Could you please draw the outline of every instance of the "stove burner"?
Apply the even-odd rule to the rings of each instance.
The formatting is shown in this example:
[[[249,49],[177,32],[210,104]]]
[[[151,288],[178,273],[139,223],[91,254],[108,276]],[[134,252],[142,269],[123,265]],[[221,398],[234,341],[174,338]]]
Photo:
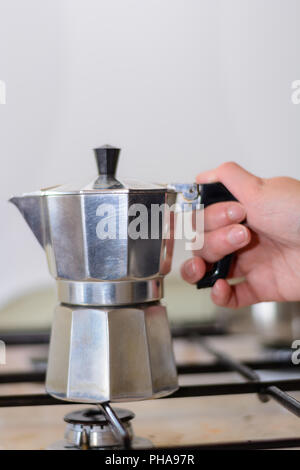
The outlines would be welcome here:
[[[79,449],[83,450],[94,449],[121,449],[120,437],[117,436],[109,420],[101,409],[93,408],[89,408],[69,413],[63,418],[67,424],[64,439],[53,444],[49,449],[59,450],[60,449]],[[130,411],[125,409],[115,408],[114,411],[118,418],[122,423],[131,438],[132,448],[143,448],[152,447],[151,442],[146,439],[135,437],[133,431],[130,421],[136,416]]]
[[[68,414],[64,417],[64,421],[71,424],[96,425],[103,426],[107,426],[109,423],[107,418],[102,410],[94,408],[88,408],[90,409],[79,410]],[[135,417],[134,413],[126,409],[114,408],[114,410],[117,416],[123,423],[127,422],[131,420]]]

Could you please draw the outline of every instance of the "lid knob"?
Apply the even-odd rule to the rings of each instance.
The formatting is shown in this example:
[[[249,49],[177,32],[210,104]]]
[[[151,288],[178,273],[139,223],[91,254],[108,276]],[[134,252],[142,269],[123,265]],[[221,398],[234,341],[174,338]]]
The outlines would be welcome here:
[[[120,154],[120,149],[109,145],[105,145],[98,148],[94,149],[98,170],[100,175],[106,175],[115,176],[116,171],[118,162],[119,152]]]

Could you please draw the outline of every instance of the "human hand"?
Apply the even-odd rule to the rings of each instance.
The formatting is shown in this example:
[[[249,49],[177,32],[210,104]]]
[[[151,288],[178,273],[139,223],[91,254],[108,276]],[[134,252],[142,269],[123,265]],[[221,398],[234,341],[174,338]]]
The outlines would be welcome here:
[[[292,178],[284,177],[265,179],[254,176],[235,163],[225,163],[216,169],[198,175],[197,183],[209,183],[218,181],[224,184],[239,202],[220,203],[207,207],[204,212],[205,231],[203,249],[194,253],[195,257],[182,264],[181,273],[183,278],[193,284],[202,278],[206,271],[206,262],[213,263],[233,251],[237,254],[230,273],[230,278],[245,278],[240,283],[230,286],[226,280],[220,279],[216,282],[211,291],[212,299],[217,305],[234,308],[249,305],[263,301],[293,301],[300,300],[300,182]],[[240,224],[246,217],[246,225]]]

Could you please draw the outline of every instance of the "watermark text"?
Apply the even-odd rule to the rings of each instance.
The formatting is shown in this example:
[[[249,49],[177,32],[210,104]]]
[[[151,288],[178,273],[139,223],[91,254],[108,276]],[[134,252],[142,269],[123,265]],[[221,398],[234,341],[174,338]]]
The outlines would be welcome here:
[[[6,104],[6,83],[2,80],[0,80],[0,104]]]

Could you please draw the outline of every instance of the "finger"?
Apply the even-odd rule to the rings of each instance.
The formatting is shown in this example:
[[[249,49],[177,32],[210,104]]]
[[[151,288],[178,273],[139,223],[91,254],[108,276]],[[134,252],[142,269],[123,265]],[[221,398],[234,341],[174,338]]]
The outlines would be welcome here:
[[[222,202],[211,205],[204,210],[204,231],[212,231],[230,224],[242,222],[246,217],[246,211],[244,207],[240,203],[236,202]],[[200,215],[197,214],[196,217],[197,222],[201,223]],[[196,226],[201,228],[200,224]]]
[[[184,280],[192,284],[196,283],[199,280],[203,277],[206,271],[206,264],[202,258],[198,257],[195,257],[188,260],[184,263],[183,264],[181,268],[181,275]]]
[[[235,196],[237,200],[244,204],[245,204],[255,196],[265,180],[259,178],[247,171],[237,164],[233,162],[228,162],[221,165],[217,168],[213,170],[201,173],[197,176],[196,181],[201,184],[216,182],[220,182],[224,184],[231,193]]]
[[[199,256],[208,262],[216,262],[228,254],[232,253],[237,250],[246,246],[251,241],[251,235],[250,231],[246,226],[239,224],[231,225],[209,232],[205,232],[204,244],[204,248],[194,253]]]
[[[211,291],[211,296],[214,303],[219,306],[231,308],[238,308],[248,306],[258,302],[260,300],[255,293],[251,288],[250,284],[246,280],[240,283],[233,286],[229,285],[227,281],[223,279],[219,279],[214,285]]]

